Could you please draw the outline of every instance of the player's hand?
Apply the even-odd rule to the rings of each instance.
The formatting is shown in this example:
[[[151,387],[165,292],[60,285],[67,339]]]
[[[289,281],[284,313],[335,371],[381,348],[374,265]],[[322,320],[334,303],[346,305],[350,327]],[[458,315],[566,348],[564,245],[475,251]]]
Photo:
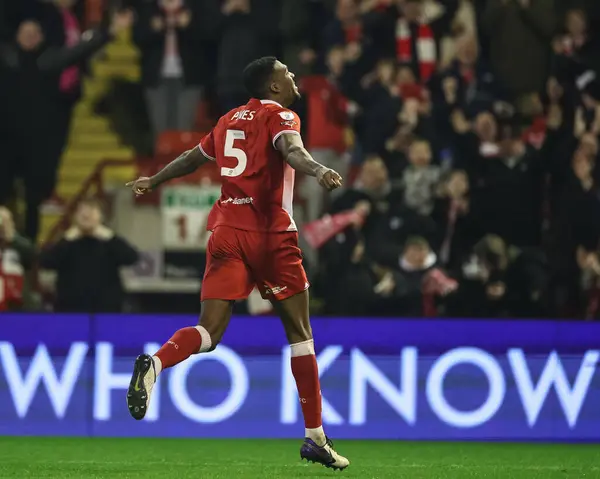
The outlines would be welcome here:
[[[317,180],[321,186],[330,191],[331,191],[342,186],[342,177],[335,171],[331,169],[325,167],[317,172]]]
[[[127,183],[126,186],[131,188],[136,196],[140,196],[152,190],[152,183],[151,178],[147,177],[141,177],[136,180]]]

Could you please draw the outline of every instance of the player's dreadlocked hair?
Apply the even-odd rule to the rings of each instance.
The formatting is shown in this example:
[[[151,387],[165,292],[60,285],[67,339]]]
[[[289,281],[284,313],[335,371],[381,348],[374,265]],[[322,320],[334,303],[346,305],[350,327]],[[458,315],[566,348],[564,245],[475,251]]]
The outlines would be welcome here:
[[[243,75],[243,82],[246,89],[251,96],[251,97],[260,99],[265,98],[268,92],[270,78],[273,71],[275,63],[278,60],[272,56],[266,56],[253,61],[244,68]]]

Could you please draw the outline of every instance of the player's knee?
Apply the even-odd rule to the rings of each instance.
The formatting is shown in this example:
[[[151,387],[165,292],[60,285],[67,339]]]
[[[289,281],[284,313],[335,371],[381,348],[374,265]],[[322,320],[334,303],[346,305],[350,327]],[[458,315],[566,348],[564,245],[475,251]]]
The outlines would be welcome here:
[[[206,350],[206,352],[210,352],[215,350],[217,346],[221,341],[224,333],[224,329],[218,325],[212,324],[210,322],[202,321],[198,326],[198,328],[202,328],[206,337],[205,342],[211,344]]]

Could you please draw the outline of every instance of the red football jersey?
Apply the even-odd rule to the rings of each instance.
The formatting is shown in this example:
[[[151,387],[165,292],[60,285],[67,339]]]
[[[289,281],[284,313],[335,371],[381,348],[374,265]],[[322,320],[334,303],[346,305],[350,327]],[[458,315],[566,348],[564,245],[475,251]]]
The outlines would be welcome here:
[[[199,145],[200,150],[208,158],[215,161],[220,168],[222,182],[221,197],[214,205],[208,217],[207,229],[211,231],[219,225],[224,225],[244,230],[269,232],[296,231],[296,226],[292,217],[292,207],[295,172],[292,167],[285,162],[281,154],[275,147],[276,140],[283,134],[300,134],[300,120],[296,114],[273,101],[252,99],[245,105],[233,110],[221,117],[212,132],[203,138]]]

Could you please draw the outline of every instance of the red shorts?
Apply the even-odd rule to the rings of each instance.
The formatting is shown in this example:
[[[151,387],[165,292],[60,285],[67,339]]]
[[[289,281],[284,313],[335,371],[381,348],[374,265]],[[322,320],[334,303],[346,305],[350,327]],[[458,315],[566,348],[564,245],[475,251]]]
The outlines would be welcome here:
[[[207,262],[201,290],[201,300],[211,299],[234,300],[246,299],[256,285],[264,299],[282,300],[306,290],[309,285],[302,263],[301,251],[298,245],[298,232],[285,232],[271,233],[240,230],[227,226],[217,226],[209,239],[207,249]]]

